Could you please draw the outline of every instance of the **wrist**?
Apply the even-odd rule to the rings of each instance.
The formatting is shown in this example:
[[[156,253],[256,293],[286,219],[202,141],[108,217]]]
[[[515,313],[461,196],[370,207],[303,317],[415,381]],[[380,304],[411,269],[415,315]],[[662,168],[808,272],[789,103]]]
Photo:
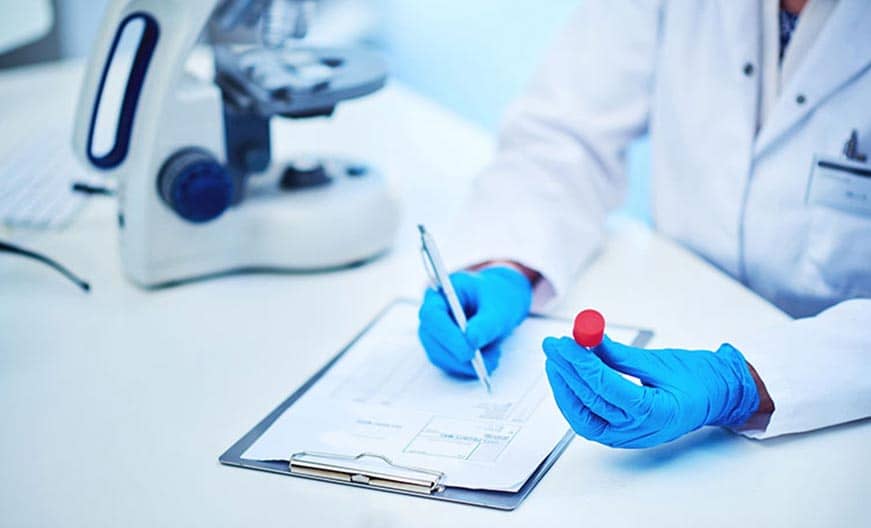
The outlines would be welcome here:
[[[509,260],[488,260],[469,267],[470,271],[480,271],[487,268],[498,267],[506,267],[515,270],[524,276],[528,281],[531,288],[533,288],[542,280],[542,275],[537,271],[515,261]]]
[[[761,377],[753,366],[748,362],[745,363],[755,383],[760,402],[757,410],[742,424],[740,424],[740,428],[744,430],[765,430],[775,409],[774,403]]]
[[[724,344],[714,353],[723,363],[721,367],[725,384],[722,394],[723,402],[722,413],[708,424],[729,427],[738,427],[745,423],[759,411],[762,398],[750,366],[739,351],[728,344]]]

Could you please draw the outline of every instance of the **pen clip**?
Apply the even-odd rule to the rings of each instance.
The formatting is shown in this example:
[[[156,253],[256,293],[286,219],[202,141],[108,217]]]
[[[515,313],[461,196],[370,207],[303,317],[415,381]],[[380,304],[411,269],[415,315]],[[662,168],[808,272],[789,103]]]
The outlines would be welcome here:
[[[427,244],[427,233],[423,225],[419,224],[418,228],[421,238],[421,245],[420,250],[425,270],[428,276],[429,281],[432,288],[437,290],[441,290],[443,286],[436,270],[436,264],[430,249]]]
[[[441,285],[434,270],[434,264],[432,263],[432,259],[427,249],[423,245],[420,251],[424,266],[424,268],[427,274],[430,285],[433,289],[439,290],[441,287]]]

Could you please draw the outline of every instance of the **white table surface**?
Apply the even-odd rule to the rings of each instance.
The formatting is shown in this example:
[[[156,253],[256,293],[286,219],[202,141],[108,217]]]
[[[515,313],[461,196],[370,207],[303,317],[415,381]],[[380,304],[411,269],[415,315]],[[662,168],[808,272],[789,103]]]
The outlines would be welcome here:
[[[523,505],[512,514],[221,466],[216,458],[341,348],[377,311],[396,296],[418,296],[424,279],[413,224],[425,221],[437,234],[460,203],[458,197],[493,150],[489,135],[396,83],[378,94],[340,107],[334,119],[278,125],[276,132],[278,154],[312,149],[352,154],[371,160],[384,170],[403,196],[405,219],[393,253],[361,268],[323,274],[236,276],[157,291],[143,291],[126,282],[119,269],[112,199],[94,198],[70,229],[54,233],[0,230],[0,237],[49,253],[92,281],[93,292],[86,296],[51,270],[26,260],[0,254],[0,523],[4,526],[411,526],[536,526],[870,525],[871,425],[868,421],[760,443],[710,427],[663,447],[646,450],[612,450],[577,438]],[[740,331],[753,331],[786,321],[786,316],[699,259],[638,224],[618,220],[606,248],[555,313],[569,317],[579,307],[596,306],[614,321],[656,328],[655,345],[711,347]],[[75,63],[12,72],[0,76],[0,146],[14,135],[22,106],[36,100],[62,117],[69,116],[82,68]]]

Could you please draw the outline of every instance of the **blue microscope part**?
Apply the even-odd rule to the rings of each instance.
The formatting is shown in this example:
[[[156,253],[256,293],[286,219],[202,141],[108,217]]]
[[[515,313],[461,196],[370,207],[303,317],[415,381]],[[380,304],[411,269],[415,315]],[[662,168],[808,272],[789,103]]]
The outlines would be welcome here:
[[[225,169],[215,162],[199,161],[185,167],[179,175],[174,180],[171,191],[171,203],[178,214],[189,221],[196,223],[206,222],[220,216],[231,203],[233,192],[233,183]]]
[[[158,191],[164,200],[179,216],[193,223],[203,223],[217,218],[232,204],[234,193],[234,184],[231,174],[207,151],[197,148],[185,148],[173,155],[162,168],[158,182]]]

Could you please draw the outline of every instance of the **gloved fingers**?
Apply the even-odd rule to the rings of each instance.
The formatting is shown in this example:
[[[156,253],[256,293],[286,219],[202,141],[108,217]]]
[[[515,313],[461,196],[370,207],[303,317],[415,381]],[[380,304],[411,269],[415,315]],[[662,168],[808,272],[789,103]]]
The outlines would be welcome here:
[[[476,378],[477,375],[470,361],[460,361],[425,329],[419,329],[419,338],[431,363],[454,377],[465,378]],[[488,373],[492,373],[498,366],[501,355],[501,349],[498,342],[481,350],[485,367]]]
[[[667,370],[660,357],[652,351],[625,345],[612,340],[606,335],[603,339],[602,343],[593,349],[594,354],[611,368],[638,378],[646,385],[654,385],[661,378],[661,374]]]
[[[579,400],[553,362],[548,360],[545,365],[546,373],[557,405],[564,417],[576,433],[590,440],[601,442],[606,437],[609,427],[607,423],[588,408]]]
[[[498,366],[501,355],[501,350],[500,343],[496,342],[481,349],[483,359],[488,373],[492,373]]]
[[[485,286],[481,288],[474,313],[470,320],[466,335],[472,346],[484,346],[507,336],[525,318],[528,313],[532,298],[532,289],[528,278],[518,271],[507,267],[494,267],[482,270],[479,274]]]
[[[507,314],[497,308],[484,304],[479,307],[477,312],[469,319],[466,332],[466,339],[471,346],[478,348],[486,346],[507,336],[512,329],[512,321],[508,320]]]
[[[434,290],[428,289],[425,294],[424,301],[419,311],[420,331],[425,332],[433,339],[429,341],[439,343],[441,347],[448,351],[459,362],[467,362],[471,360],[474,350],[453,319],[448,306],[442,295]]]
[[[479,291],[478,280],[471,274],[467,272],[454,272],[449,278],[462,307],[467,318],[477,311],[479,299],[478,298]],[[446,317],[456,324],[444,294],[432,287],[426,289],[423,303],[421,307],[421,312],[425,308],[432,308],[444,313]]]
[[[571,365],[560,357],[548,357],[547,364],[552,364],[551,368],[559,373],[565,383],[583,405],[613,427],[620,427],[632,423],[634,419],[622,409],[605,400],[588,386],[584,379],[579,376]]]
[[[479,281],[471,272],[459,271],[451,274],[449,278],[467,318],[478,310],[479,302]]]
[[[586,348],[580,346],[570,337],[557,338],[546,338],[543,343],[543,348],[549,359],[561,360],[570,366],[578,378],[582,379],[586,385],[595,394],[612,405],[622,410],[627,417],[633,416],[641,410],[640,405],[644,397],[643,393],[645,389],[631,382],[607,365],[597,356]]]
[[[643,420],[636,425],[615,432],[609,444],[611,447],[635,449],[653,447],[673,440],[690,431],[681,430],[666,426],[668,418],[674,417],[677,411],[669,406],[663,407],[664,401],[651,403],[651,414],[658,414],[663,415],[651,421]]]
[[[464,361],[458,360],[454,354],[443,345],[441,341],[431,334],[427,328],[421,326],[418,331],[419,338],[430,362],[450,375],[461,378],[474,378],[476,375],[469,361]],[[488,363],[485,356],[485,364]]]
[[[654,447],[673,440],[681,435],[672,435],[666,434],[666,430],[662,429],[652,429],[644,431],[637,431],[632,434],[623,434],[616,436],[614,440],[607,445],[615,448],[636,449]]]

